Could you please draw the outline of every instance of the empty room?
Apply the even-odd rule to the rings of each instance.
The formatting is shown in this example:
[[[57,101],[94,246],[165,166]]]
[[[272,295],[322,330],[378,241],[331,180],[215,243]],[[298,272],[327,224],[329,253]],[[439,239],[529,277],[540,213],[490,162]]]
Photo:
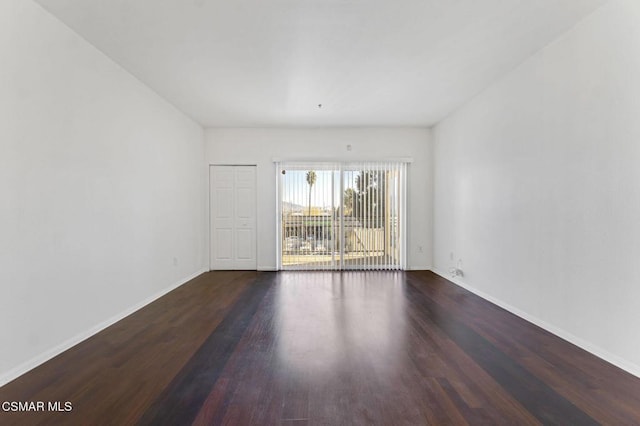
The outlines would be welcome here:
[[[536,425],[640,424],[640,4],[632,0],[4,0],[0,1],[0,423],[4,425],[165,425]]]

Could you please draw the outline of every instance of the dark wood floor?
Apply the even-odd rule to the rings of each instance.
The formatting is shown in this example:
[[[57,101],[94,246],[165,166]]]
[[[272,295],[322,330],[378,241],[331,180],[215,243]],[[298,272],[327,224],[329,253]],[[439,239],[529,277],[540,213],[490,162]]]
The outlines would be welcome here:
[[[115,424],[229,424],[284,425],[421,424],[559,424],[568,425],[609,424],[640,424],[640,380],[428,272],[267,273],[249,272],[216,272],[203,275],[0,389],[0,401],[71,401],[71,412],[0,413],[0,424]]]

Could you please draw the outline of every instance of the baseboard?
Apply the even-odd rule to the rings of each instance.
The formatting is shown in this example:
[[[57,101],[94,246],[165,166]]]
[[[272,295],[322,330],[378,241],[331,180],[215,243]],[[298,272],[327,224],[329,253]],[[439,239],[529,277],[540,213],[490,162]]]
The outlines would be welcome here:
[[[437,269],[431,269],[431,271],[456,285],[465,289],[490,302],[529,322],[534,324],[551,333],[610,363],[635,376],[640,378],[640,366],[630,362],[591,343],[547,322],[498,299],[465,283],[461,280],[457,278],[451,277],[451,275]]]
[[[417,265],[411,265],[406,268],[406,270],[411,271],[425,271],[433,269],[429,266],[421,265],[415,266]]]
[[[416,271],[427,270],[432,270],[431,266],[421,265],[411,265],[406,268],[406,270]],[[278,271],[278,268],[274,266],[258,266],[257,269],[259,271]]]
[[[277,271],[278,269],[277,267],[273,266],[258,266],[257,269],[259,271]]]
[[[203,268],[187,277],[134,305],[115,315],[84,332],[70,338],[58,345],[4,373],[0,375],[0,386],[4,385],[69,349],[117,322],[168,293],[207,271],[207,268]]]

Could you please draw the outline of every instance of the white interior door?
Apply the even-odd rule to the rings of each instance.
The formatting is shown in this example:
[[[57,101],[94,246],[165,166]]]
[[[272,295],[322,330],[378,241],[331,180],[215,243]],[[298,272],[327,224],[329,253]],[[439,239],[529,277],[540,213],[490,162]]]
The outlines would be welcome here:
[[[211,166],[210,171],[210,232],[210,269],[215,270],[257,270],[256,247],[256,166]]]

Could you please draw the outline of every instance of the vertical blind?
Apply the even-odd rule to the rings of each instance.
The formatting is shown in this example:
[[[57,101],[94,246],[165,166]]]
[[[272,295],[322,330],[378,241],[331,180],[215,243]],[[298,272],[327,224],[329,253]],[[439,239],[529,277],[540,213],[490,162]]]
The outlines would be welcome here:
[[[405,211],[405,194],[406,162],[313,163],[297,162],[277,162],[278,188],[278,230],[280,237],[278,247],[280,269],[287,270],[396,270],[405,268],[404,244],[406,228]]]

